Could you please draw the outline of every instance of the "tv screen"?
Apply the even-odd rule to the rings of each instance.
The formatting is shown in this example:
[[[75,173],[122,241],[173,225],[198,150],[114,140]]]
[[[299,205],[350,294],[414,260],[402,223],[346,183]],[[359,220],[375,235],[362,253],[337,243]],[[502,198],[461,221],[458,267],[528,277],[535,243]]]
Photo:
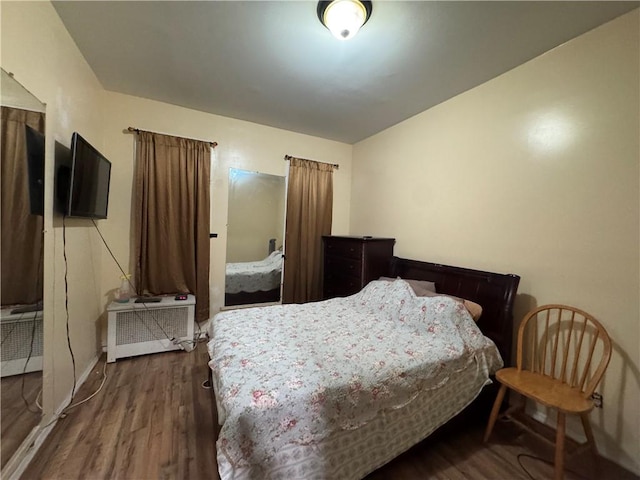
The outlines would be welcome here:
[[[72,136],[71,147],[72,162],[71,166],[67,216],[72,217],[79,217],[101,219],[107,219],[108,196],[109,191],[111,163],[90,144],[75,131]]]
[[[25,124],[25,132],[27,159],[28,185],[30,208],[30,213],[34,215],[38,215],[42,216],[44,212],[44,173],[45,151],[45,136],[41,133],[30,127]]]

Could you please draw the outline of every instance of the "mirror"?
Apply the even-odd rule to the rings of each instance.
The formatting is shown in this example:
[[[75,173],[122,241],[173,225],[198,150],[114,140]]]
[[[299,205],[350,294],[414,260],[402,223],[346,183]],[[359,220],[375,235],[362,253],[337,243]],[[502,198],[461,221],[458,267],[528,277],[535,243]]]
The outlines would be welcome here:
[[[2,69],[0,81],[2,119],[1,126],[1,213],[0,245],[1,249],[0,317],[1,345],[0,381],[1,401],[0,421],[1,425],[0,453],[2,468],[8,462],[27,436],[41,421],[41,407],[43,343],[43,313],[42,309],[43,277],[44,152],[45,106],[9,74]]]
[[[285,216],[285,177],[231,168],[229,172],[229,189],[225,291],[225,306],[280,302],[283,260],[282,254]]]

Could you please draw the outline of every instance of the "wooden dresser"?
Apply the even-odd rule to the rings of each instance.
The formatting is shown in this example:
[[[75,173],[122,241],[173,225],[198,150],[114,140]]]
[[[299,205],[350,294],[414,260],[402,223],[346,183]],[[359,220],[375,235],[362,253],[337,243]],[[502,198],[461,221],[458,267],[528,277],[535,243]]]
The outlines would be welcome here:
[[[389,275],[390,267],[393,256],[393,250],[395,239],[391,238],[332,236],[323,236],[324,258],[324,268],[323,295],[324,299],[351,295],[359,291],[372,280]]]

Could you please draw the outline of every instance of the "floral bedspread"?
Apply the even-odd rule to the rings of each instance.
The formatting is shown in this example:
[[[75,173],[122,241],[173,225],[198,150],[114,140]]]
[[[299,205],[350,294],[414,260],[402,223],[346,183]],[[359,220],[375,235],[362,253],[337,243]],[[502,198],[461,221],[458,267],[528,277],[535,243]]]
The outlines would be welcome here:
[[[268,291],[279,287],[281,281],[282,261],[282,251],[274,251],[269,256],[264,259],[259,261],[230,263],[226,264],[226,271],[225,292],[230,293]]]
[[[221,313],[213,319],[213,336],[209,348],[217,398],[225,419],[218,438],[218,448],[235,467],[270,461],[278,450],[287,444],[312,445],[320,442],[332,432],[342,429],[355,429],[371,420],[382,410],[399,408],[411,402],[420,392],[439,387],[473,362],[483,362],[491,372],[501,367],[502,361],[494,344],[482,334],[462,304],[446,297],[416,297],[409,285],[400,279],[392,282],[375,281],[353,296],[314,303],[245,309]]]

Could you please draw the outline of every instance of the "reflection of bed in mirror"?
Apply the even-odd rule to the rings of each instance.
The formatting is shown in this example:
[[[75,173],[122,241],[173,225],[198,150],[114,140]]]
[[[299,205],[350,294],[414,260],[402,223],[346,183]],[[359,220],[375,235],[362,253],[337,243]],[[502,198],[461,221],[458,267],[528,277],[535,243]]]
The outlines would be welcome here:
[[[258,303],[277,302],[280,298],[280,288],[282,272],[282,251],[276,250],[260,261],[226,263],[225,298],[225,305],[230,306]]]
[[[285,178],[281,176],[229,168],[229,186],[227,228],[225,290],[225,306],[233,306],[279,302],[283,263],[282,249],[285,220]]]

